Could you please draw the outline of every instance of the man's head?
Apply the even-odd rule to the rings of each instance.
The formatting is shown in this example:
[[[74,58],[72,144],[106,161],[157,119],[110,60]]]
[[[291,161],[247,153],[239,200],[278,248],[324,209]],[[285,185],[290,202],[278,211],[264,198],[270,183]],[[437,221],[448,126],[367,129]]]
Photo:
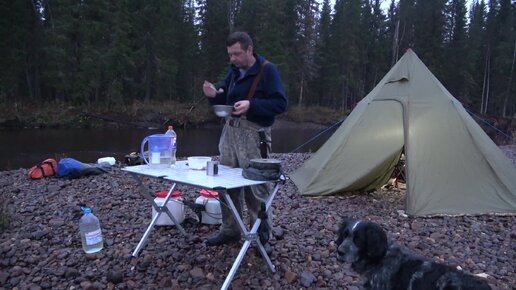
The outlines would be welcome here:
[[[228,55],[232,64],[239,68],[247,69],[254,63],[253,48],[253,42],[251,38],[247,33],[243,32],[234,32],[230,34],[226,42],[227,49]]]

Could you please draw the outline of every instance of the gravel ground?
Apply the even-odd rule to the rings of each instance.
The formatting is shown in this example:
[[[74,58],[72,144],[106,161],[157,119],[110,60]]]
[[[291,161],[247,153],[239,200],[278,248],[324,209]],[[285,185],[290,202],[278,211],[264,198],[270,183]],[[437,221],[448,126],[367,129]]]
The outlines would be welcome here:
[[[0,172],[0,193],[10,199],[8,207],[12,214],[10,227],[0,234],[0,289],[219,289],[240,250],[240,243],[209,248],[204,245],[205,238],[216,232],[218,227],[199,224],[194,213],[187,209],[187,219],[182,223],[189,236],[183,236],[173,227],[158,227],[152,233],[146,246],[138,258],[130,256],[150,220],[151,206],[136,190],[136,182],[116,166],[110,173],[71,180],[53,177],[29,182],[26,176],[27,169]],[[361,279],[350,267],[337,261],[335,240],[338,223],[344,215],[380,222],[387,230],[390,238],[420,254],[438,261],[458,266],[470,273],[484,275],[493,289],[512,289],[516,285],[515,248],[516,233],[515,216],[474,216],[419,218],[406,217],[403,213],[404,189],[383,190],[381,194],[353,195],[338,197],[313,198],[301,197],[292,181],[287,181],[281,188],[273,204],[275,211],[272,261],[278,270],[275,274],[271,272],[253,247],[244,258],[231,285],[233,289],[360,289]],[[79,203],[90,205],[101,222],[105,245],[103,250],[96,254],[86,254],[82,251],[77,222],[81,215]],[[309,154],[282,154],[273,156],[282,160],[287,175],[302,164]],[[169,183],[145,178],[144,183],[153,191],[166,189]],[[182,187],[184,198],[193,200],[199,195],[194,189]],[[516,146],[506,146],[501,149],[516,163]]]

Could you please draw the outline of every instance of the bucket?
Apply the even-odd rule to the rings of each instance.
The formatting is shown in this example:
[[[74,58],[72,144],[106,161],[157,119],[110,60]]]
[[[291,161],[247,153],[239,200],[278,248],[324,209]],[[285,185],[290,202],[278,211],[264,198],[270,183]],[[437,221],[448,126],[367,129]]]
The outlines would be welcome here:
[[[151,167],[156,168],[169,168],[172,163],[172,136],[163,134],[154,134],[144,138],[141,144],[141,155],[146,163]],[[146,142],[148,145],[148,152],[149,150],[148,158],[149,159],[145,158],[144,150]]]
[[[171,196],[167,204],[167,207],[174,217],[179,223],[183,222],[185,218],[185,214],[183,200],[181,196],[181,191],[174,191]],[[175,225],[168,215],[164,211],[157,220],[155,225],[163,226],[170,225]],[[154,200],[158,206],[162,206],[164,204],[166,196],[168,193],[168,191],[161,191],[156,193],[156,197]],[[157,211],[152,206],[152,218],[157,215]]]
[[[206,224],[222,224],[222,219],[221,206],[219,200],[218,201],[219,196],[218,192],[204,189],[200,191],[200,196],[196,199],[195,204],[203,205],[205,210],[201,212],[201,223]]]

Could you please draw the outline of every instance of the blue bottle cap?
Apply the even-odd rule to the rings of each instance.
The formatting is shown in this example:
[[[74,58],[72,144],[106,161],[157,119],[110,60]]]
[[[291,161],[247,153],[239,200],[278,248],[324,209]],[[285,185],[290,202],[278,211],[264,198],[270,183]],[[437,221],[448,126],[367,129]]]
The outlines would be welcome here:
[[[82,209],[84,213],[91,213],[91,209],[86,207],[81,207],[81,209]]]

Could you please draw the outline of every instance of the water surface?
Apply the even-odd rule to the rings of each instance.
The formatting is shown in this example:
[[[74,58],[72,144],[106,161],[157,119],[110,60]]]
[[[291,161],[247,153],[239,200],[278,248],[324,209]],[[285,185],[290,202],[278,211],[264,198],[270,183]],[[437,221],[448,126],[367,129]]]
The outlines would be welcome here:
[[[119,161],[123,161],[123,156],[131,152],[139,152],[141,140],[146,136],[153,134],[164,133],[164,130],[148,129],[114,128],[107,129],[33,129],[11,130],[0,130],[0,149],[3,155],[0,161],[0,170],[9,170],[21,168],[29,168],[47,158],[53,158],[60,159],[66,157],[70,157],[86,163],[95,163],[98,158],[110,156],[114,157]],[[198,155],[214,156],[219,154],[218,149],[218,141],[220,137],[221,127],[213,128],[192,128],[184,130],[176,130],[178,137],[178,157],[184,157]],[[272,136],[273,140],[272,153],[286,153],[290,152],[325,129],[299,128],[288,128],[286,129],[272,129]],[[329,137],[333,131],[328,131],[295,152],[315,152]]]

